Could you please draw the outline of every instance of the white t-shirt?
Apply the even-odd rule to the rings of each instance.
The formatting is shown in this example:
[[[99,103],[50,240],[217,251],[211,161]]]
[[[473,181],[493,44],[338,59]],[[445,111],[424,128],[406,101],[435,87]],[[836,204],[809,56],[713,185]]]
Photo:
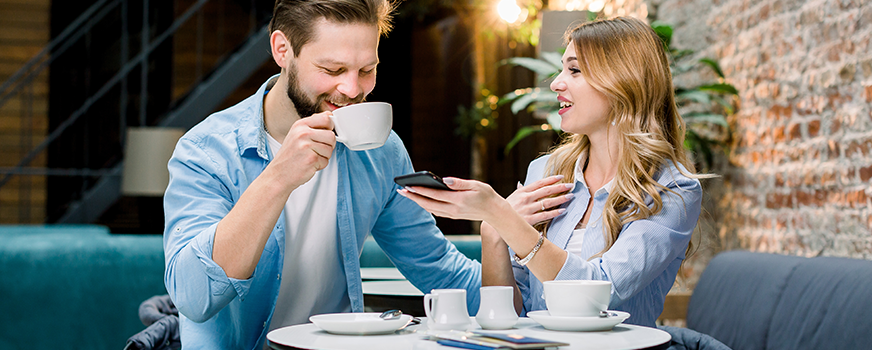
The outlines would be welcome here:
[[[582,250],[584,238],[586,228],[574,229],[566,246],[566,251],[577,256],[581,257]]]
[[[337,163],[331,160],[325,168],[317,172],[310,180],[293,191],[285,205],[285,247],[283,267],[279,292],[274,313],[269,327],[269,331],[291,325],[307,323],[309,316],[322,313],[343,312],[350,312],[351,308],[338,239],[336,215],[337,205],[338,172]],[[267,133],[270,153],[273,159],[282,145]]]

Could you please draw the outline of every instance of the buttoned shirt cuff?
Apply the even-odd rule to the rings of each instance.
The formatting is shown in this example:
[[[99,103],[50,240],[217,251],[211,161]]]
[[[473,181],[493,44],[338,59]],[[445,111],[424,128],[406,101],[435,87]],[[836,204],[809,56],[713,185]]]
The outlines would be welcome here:
[[[195,251],[198,258],[204,266],[204,270],[210,281],[210,288],[213,295],[225,295],[228,291],[228,287],[232,286],[237,296],[244,299],[250,289],[251,283],[251,278],[242,280],[228,277],[224,269],[215,262],[212,258],[212,249],[214,245],[214,238],[218,223],[215,223],[194,238]]]

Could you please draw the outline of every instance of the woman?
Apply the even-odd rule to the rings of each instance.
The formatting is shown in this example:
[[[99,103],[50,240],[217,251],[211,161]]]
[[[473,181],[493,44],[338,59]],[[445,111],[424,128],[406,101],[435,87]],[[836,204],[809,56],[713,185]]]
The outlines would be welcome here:
[[[676,109],[670,70],[662,42],[648,25],[637,19],[620,17],[580,25],[566,32],[567,47],[562,59],[563,69],[550,85],[560,101],[561,128],[569,134],[558,147],[529,165],[526,185],[504,200],[486,183],[450,178],[444,180],[454,191],[440,191],[416,186],[398,191],[435,215],[457,219],[482,220],[483,285],[515,285],[515,307],[521,312],[546,309],[542,281],[570,279],[607,280],[613,282],[609,309],[629,312],[632,316],[625,322],[653,327],[686,253],[700,213],[702,190],[692,163],[683,149],[685,126]],[[556,196],[568,188],[569,194]]]

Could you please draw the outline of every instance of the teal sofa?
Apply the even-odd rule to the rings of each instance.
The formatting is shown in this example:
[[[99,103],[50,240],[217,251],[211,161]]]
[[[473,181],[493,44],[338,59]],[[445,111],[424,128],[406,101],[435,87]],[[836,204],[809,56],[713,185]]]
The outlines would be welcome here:
[[[394,265],[384,253],[372,237],[368,237],[364,244],[364,247],[361,253],[360,262],[360,267],[394,267]],[[476,235],[445,235],[455,246],[461,253],[474,260],[481,261],[481,243],[480,236]]]
[[[163,283],[164,261],[161,235],[112,235],[106,227],[93,225],[53,225],[49,226],[0,226],[0,349],[10,350],[69,349],[123,349],[129,337],[146,328],[139,320],[138,311],[140,303],[152,295],[167,294]]]
[[[164,259],[161,234],[113,234],[105,227],[96,225],[0,226],[0,350],[84,349],[95,350],[122,350],[129,337],[143,330],[145,326],[139,321],[138,310],[140,304],[151,296],[167,294],[163,283]],[[361,257],[361,267],[394,266],[373,239],[367,239]],[[477,236],[448,236],[462,253],[480,261],[480,241]]]

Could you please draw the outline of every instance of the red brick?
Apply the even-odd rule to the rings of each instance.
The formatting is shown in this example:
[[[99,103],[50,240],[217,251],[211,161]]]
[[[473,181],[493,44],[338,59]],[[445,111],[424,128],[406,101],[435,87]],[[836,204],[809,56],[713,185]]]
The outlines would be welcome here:
[[[864,89],[864,95],[866,103],[868,103],[872,102],[872,85],[868,86],[865,86]]]
[[[839,157],[840,152],[840,148],[839,144],[832,140],[828,140],[828,159],[835,159]]]
[[[810,137],[817,137],[820,130],[820,120],[813,120],[808,123],[808,132]]]
[[[791,194],[769,193],[766,198],[766,207],[771,209],[790,208],[793,206],[793,202]]]
[[[775,143],[783,143],[786,139],[785,132],[785,128],[782,126],[778,126],[780,127],[775,127],[772,131],[772,138]]]
[[[865,183],[866,181],[867,183],[871,177],[872,179],[872,165],[865,167],[859,169],[860,177],[861,181]]]
[[[794,140],[799,139],[802,135],[801,136],[801,131],[800,124],[798,123],[794,123],[788,126],[788,132],[789,138],[790,140]]]
[[[859,156],[864,156],[869,153],[868,144],[865,142],[852,141],[846,150],[846,157]]]
[[[841,126],[841,121],[837,118],[833,118],[831,122],[830,131],[831,134],[835,134],[840,130]]]

